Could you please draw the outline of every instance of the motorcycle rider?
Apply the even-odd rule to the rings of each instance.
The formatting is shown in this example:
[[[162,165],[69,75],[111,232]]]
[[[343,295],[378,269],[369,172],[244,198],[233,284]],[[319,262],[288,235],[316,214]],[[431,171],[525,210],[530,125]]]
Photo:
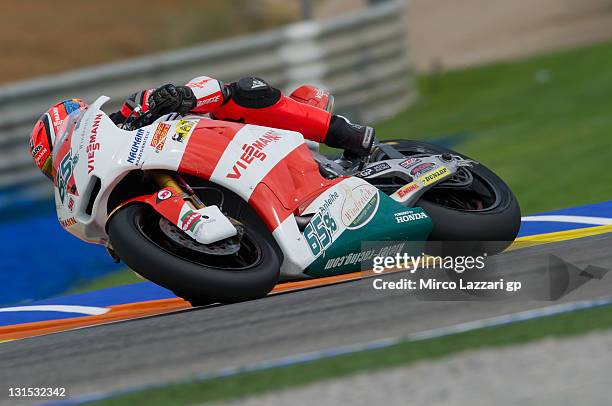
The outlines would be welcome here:
[[[321,91],[311,86],[303,86],[289,96],[283,95],[281,91],[271,86],[262,79],[255,77],[247,77],[228,84],[206,76],[201,76],[193,79],[183,86],[167,84],[154,89],[144,90],[131,95],[124,103],[120,110],[109,116],[119,127],[129,119],[143,120],[139,125],[147,125],[164,115],[172,113],[185,114],[209,114],[212,119],[242,122],[300,132],[307,139],[345,150],[345,158],[352,159],[368,156],[374,140],[374,128],[354,124],[342,116],[333,115],[318,105],[316,98],[321,99]],[[86,104],[77,98],[58,103],[50,109],[37,122],[31,135],[30,142],[31,153],[36,164],[47,177],[52,178],[51,152],[55,138],[63,121],[73,110],[86,108]]]

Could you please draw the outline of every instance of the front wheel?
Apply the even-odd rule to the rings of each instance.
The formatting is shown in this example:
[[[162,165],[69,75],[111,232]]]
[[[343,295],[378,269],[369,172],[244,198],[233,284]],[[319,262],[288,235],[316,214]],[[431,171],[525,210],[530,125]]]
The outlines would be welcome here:
[[[199,304],[216,302],[228,303],[261,298],[270,292],[278,280],[280,265],[279,258],[269,241],[252,228],[245,227],[238,250],[229,254],[220,250],[216,253],[201,249],[195,242],[168,237],[168,231],[164,232],[164,219],[149,206],[144,204],[132,204],[121,209],[113,215],[108,224],[108,234],[115,253],[132,269],[147,279],[170,290],[194,304]]]

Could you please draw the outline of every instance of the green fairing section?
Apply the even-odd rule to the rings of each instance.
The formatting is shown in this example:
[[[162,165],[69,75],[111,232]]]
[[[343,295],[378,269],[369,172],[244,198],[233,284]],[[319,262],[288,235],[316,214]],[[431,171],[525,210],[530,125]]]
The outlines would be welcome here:
[[[430,219],[420,207],[407,208],[399,204],[384,193],[378,192],[379,206],[375,215],[366,225],[354,230],[347,229],[303,272],[309,276],[318,277],[361,271],[361,262],[357,256],[361,251],[361,245],[363,241],[413,241],[417,244],[406,244],[414,255],[420,255],[423,251],[424,244],[432,230],[433,225]],[[395,215],[407,212],[423,218],[398,222]],[[362,211],[367,212],[367,207]]]

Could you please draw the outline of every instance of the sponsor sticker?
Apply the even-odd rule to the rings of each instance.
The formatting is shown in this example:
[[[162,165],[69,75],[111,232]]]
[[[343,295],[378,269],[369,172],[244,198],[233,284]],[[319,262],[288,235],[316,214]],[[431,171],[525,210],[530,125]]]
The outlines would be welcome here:
[[[247,170],[253,161],[258,160],[262,162],[267,158],[267,154],[264,151],[269,144],[274,143],[282,139],[282,136],[269,129],[266,133],[251,143],[242,145],[243,153],[234,164],[231,171],[226,174],[226,178],[235,179],[239,179],[245,170]]]
[[[412,182],[408,184],[397,190],[397,194],[400,198],[404,198],[406,196],[419,189],[419,185],[414,182]]]
[[[414,167],[410,172],[410,173],[413,177],[417,177],[429,172],[433,170],[436,166],[434,163],[426,162]]]
[[[150,146],[154,148],[156,153],[160,153],[163,149],[167,138],[167,134],[171,127],[169,124],[164,123],[160,123],[157,127],[155,131],[151,141]]]
[[[128,162],[134,165],[139,166],[143,155],[146,143],[146,139],[149,133],[145,133],[144,129],[141,128],[136,131],[128,156],[127,161]]]
[[[169,188],[168,188],[158,191],[156,198],[156,203],[158,204],[163,201],[170,199],[173,195],[173,191]]]
[[[344,226],[350,230],[357,229],[366,225],[374,216],[378,208],[379,202],[378,189],[372,185],[364,184],[347,191],[344,201],[341,208],[341,220]]]
[[[195,121],[182,119],[176,124],[175,133],[172,137],[173,140],[178,142],[183,143],[188,139],[191,134],[193,129],[197,122]]]
[[[60,220],[60,223],[63,228],[68,228],[77,224],[75,217],[71,217],[69,218]]]
[[[48,151],[46,147],[45,148],[42,144],[35,146],[32,150],[32,156],[37,166],[41,167],[44,162],[42,162],[43,157],[44,159],[48,158]]]
[[[189,210],[180,218],[181,222],[181,230],[186,231],[195,232],[196,228],[202,220],[203,214],[199,213],[192,210]],[[205,217],[208,218],[208,216]]]
[[[357,176],[362,177],[368,177],[389,169],[392,167],[388,164],[389,163],[383,162],[363,169]]]
[[[450,173],[447,167],[441,167],[436,170],[417,179],[425,186],[426,186],[436,182],[442,178],[444,178],[451,174]]]
[[[421,212],[409,211],[403,211],[405,212],[395,213],[395,219],[396,223],[400,224],[401,223],[411,222],[416,220],[427,219],[428,217],[425,213]]]
[[[216,96],[199,99],[197,102],[197,107],[199,107],[210,104],[215,103],[217,103],[220,99],[220,95],[216,95]]]
[[[75,200],[73,196],[70,196],[68,202],[67,207],[70,212],[73,212],[74,208]]]
[[[102,114],[97,114],[93,122],[88,145],[86,149],[87,160],[88,166],[88,174],[91,174],[95,169],[95,157],[96,153],[100,148],[100,144],[97,139],[98,130],[102,118]]]
[[[408,169],[417,164],[421,162],[421,160],[417,158],[409,158],[399,164],[401,166],[407,169]]]

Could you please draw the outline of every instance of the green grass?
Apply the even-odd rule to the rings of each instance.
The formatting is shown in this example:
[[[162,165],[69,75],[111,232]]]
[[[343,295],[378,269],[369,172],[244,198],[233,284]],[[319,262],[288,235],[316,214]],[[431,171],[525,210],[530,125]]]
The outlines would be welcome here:
[[[612,177],[608,170],[612,156],[612,42],[600,45],[538,57],[522,61],[499,64],[421,77],[418,81],[420,96],[416,104],[406,111],[391,119],[377,125],[377,134],[382,138],[433,138],[454,133],[465,132],[470,134],[469,139],[453,147],[488,166],[500,175],[515,191],[524,213],[529,213],[608,200],[612,198]]]
[[[359,372],[401,366],[422,360],[439,358],[458,352],[486,347],[497,347],[532,341],[552,336],[561,337],[582,334],[588,331],[607,329],[612,328],[612,306],[598,308],[522,322],[509,325],[482,329],[429,340],[402,343],[386,348],[330,358],[303,364],[255,372],[245,373],[229,377],[197,382],[174,384],[159,388],[151,389],[93,403],[97,405],[108,405],[121,406],[145,404],[150,406],[159,405],[187,405],[238,398],[258,394],[269,391],[305,385],[317,381],[345,376]]]

